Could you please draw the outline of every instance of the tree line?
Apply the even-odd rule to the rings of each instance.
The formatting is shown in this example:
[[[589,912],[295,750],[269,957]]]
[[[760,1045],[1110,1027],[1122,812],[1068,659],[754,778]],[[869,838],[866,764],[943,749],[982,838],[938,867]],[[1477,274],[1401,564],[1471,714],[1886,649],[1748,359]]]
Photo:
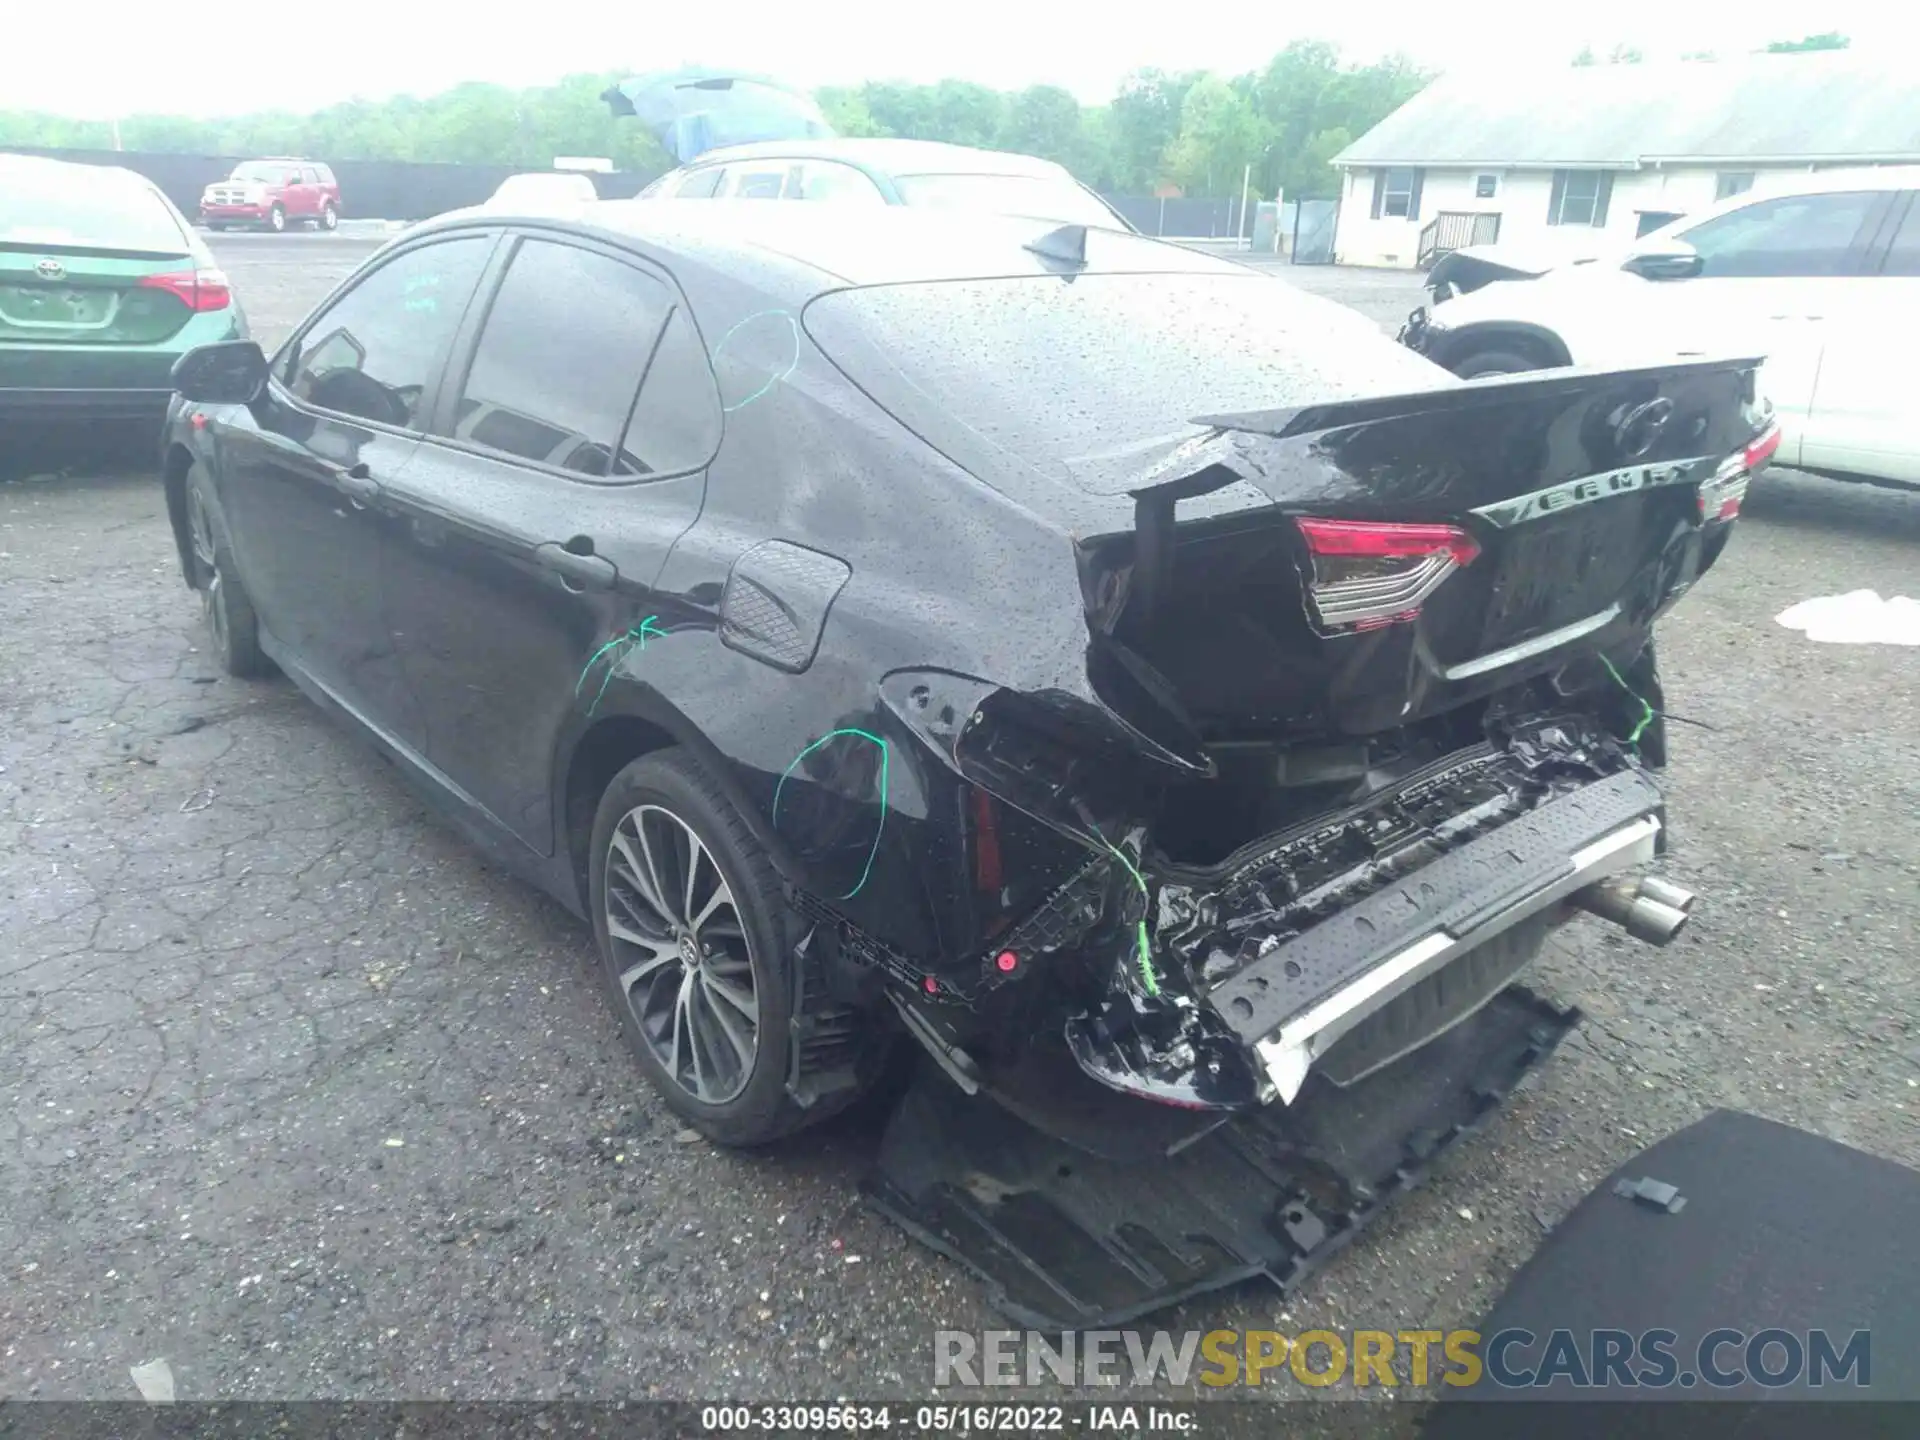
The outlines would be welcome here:
[[[1057,160],[1099,190],[1140,195],[1170,184],[1192,195],[1237,195],[1249,164],[1254,186],[1266,195],[1283,184],[1290,195],[1333,192],[1329,158],[1422,88],[1430,76],[1402,56],[1364,65],[1348,63],[1330,43],[1304,40],[1290,45],[1260,69],[1233,77],[1147,68],[1130,73],[1110,104],[1084,106],[1069,91],[1045,84],[1009,93],[959,79],[923,85],[880,82],[822,90],[817,97],[836,130],[845,135],[906,137],[1013,150]],[[672,162],[638,122],[613,117],[600,96],[619,74],[578,74],[553,85],[521,89],[472,82],[432,96],[348,101],[306,114],[278,110],[225,118],[136,113],[115,123],[0,110],[0,146],[112,149],[132,151],[233,156],[298,155],[325,160],[411,160],[548,168],[557,156],[607,157],[621,170],[663,172]]]
[[[1203,71],[1134,70],[1109,104],[1084,106],[1069,91],[1044,84],[1009,93],[955,78],[927,85],[878,82],[818,91],[820,106],[841,135],[927,139],[1034,154],[1062,163],[1088,184],[1111,194],[1149,194],[1167,185],[1193,196],[1237,196],[1245,176],[1262,196],[1281,188],[1292,198],[1335,193],[1331,158],[1428,84],[1431,75],[1402,54],[1365,65],[1350,63],[1328,42],[1304,39],[1288,45],[1259,69],[1229,77]],[[607,157],[618,169],[659,174],[673,163],[640,123],[614,118],[600,96],[619,74],[578,74],[549,86],[519,89],[472,82],[432,96],[348,101],[305,114],[277,110],[216,120],[163,114],[129,116],[116,123],[0,110],[0,146],[99,149],[226,156],[297,155],[324,160],[398,160],[488,164],[545,169],[559,156]],[[1766,46],[1774,52],[1843,49],[1848,37],[1831,32]],[[1606,63],[1637,63],[1641,52],[1623,44],[1606,56]],[[1589,49],[1574,58],[1576,66],[1598,63]]]

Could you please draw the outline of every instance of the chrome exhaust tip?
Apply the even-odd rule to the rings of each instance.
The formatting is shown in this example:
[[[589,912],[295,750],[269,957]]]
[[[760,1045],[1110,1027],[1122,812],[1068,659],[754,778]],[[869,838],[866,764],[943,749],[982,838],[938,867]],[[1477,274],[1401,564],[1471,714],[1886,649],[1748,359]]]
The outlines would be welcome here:
[[[1658,877],[1649,877],[1640,880],[1638,893],[1643,897],[1689,915],[1697,898],[1696,893]]]
[[[1636,938],[1657,946],[1665,946],[1685,927],[1690,917],[1686,910],[1644,893],[1644,882],[1631,878],[1600,881],[1575,892],[1571,898],[1574,904],[1601,918],[1619,925]],[[1662,888],[1686,897],[1690,904],[1693,898],[1690,892],[1663,884]]]

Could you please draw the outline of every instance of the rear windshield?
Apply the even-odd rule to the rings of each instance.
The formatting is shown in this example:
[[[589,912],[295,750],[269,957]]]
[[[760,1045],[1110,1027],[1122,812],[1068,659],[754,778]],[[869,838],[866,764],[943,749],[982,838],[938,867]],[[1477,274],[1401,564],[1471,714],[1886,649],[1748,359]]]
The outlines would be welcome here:
[[[1097,196],[1069,180],[1044,177],[974,173],[899,175],[893,178],[903,203],[910,206],[1012,215],[1119,229],[1122,223]]]
[[[129,175],[77,165],[7,166],[0,181],[6,203],[0,206],[0,244],[69,246],[177,255],[189,253],[186,237],[169,206],[147,183]]]
[[[1408,393],[1454,382],[1444,372],[1393,341],[1358,313],[1249,270],[1243,274],[1098,274],[880,286],[828,294],[807,307],[804,323],[818,345],[874,399],[934,446],[970,470],[1015,459],[1099,493],[1125,492],[1172,447],[1201,433],[1190,422],[1209,413],[1277,409],[1362,395]]]
[[[235,181],[263,183],[284,183],[290,171],[296,168],[283,163],[267,162],[244,162],[236,166],[229,178]]]

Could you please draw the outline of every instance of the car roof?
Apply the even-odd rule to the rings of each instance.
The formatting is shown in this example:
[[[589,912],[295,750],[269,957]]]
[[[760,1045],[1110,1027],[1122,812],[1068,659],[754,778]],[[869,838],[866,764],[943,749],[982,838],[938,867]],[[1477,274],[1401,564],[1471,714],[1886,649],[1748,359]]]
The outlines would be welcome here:
[[[36,175],[50,179],[62,177],[82,183],[97,182],[104,184],[130,185],[158,191],[152,180],[126,167],[63,160],[47,157],[0,152],[0,176],[10,171],[22,175]]]
[[[1055,162],[1028,155],[924,140],[874,137],[841,137],[762,142],[717,148],[697,156],[682,169],[762,159],[811,159],[834,160],[889,174],[988,174],[1057,178],[1069,173]]]
[[[635,200],[602,201],[565,216],[472,209],[449,213],[410,229],[408,236],[481,222],[567,230],[629,246],[673,269],[677,263],[751,275],[763,285],[778,284],[783,302],[797,304],[829,290],[855,286],[1065,274],[1140,273],[1207,273],[1262,278],[1245,266],[1189,248],[1119,230],[1087,228],[1085,267],[1070,269],[1025,247],[1062,227],[1058,222],[900,207],[780,206],[776,224],[768,201],[724,200],[695,205],[664,205]]]

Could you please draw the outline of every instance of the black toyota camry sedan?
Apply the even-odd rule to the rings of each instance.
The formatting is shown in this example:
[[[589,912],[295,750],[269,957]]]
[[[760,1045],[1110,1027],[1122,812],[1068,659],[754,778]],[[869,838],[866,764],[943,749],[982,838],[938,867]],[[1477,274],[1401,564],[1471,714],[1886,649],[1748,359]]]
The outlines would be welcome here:
[[[181,563],[229,672],[285,675],[395,759],[485,851],[590,921],[612,1003],[640,1066],[686,1121],[725,1143],[761,1143],[836,1109],[870,1083],[884,1047],[917,1046],[932,1074],[1064,1134],[1073,1084],[1152,1117],[1286,1112],[1401,1063],[1486,1005],[1576,909],[1656,944],[1680,929],[1692,896],[1643,872],[1662,850],[1662,701],[1651,627],[1720,553],[1770,434],[1748,358],[1459,382],[1347,311],[1245,267],[1133,235],[1046,222],[810,207],[601,203],[557,218],[463,211],[411,229],[367,261],[269,358],[248,341],[202,347],[179,362],[163,467]]]

